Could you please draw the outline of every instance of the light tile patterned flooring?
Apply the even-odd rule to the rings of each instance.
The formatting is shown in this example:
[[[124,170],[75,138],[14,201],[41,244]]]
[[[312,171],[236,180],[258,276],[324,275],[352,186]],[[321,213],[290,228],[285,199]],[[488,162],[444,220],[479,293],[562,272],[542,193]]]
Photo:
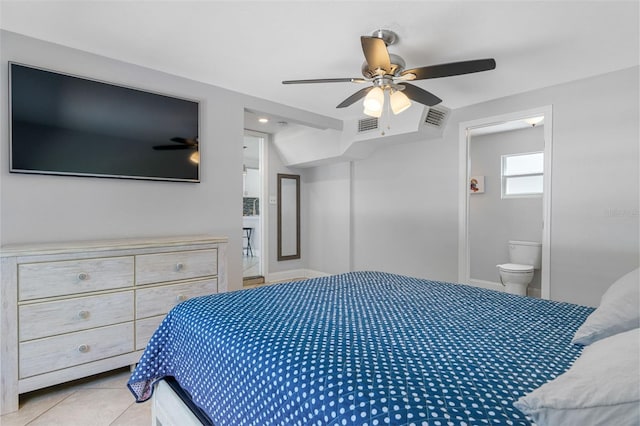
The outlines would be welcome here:
[[[22,395],[20,399],[20,407],[18,411],[0,417],[0,426],[34,426],[38,425],[57,426],[149,426],[151,422],[151,402],[136,403],[133,396],[126,386],[130,373],[129,367],[98,375]]]
[[[256,276],[260,275],[259,264],[260,259],[256,252],[254,256],[248,256],[243,254],[242,261],[243,259],[243,277],[249,277]]]

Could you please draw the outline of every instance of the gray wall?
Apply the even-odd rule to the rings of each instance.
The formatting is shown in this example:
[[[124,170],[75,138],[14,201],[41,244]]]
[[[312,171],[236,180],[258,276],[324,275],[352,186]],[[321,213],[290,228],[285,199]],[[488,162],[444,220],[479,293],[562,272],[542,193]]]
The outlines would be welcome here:
[[[553,104],[553,134],[550,285],[552,299],[596,306],[602,294],[615,279],[639,265],[639,252],[638,173],[639,145],[639,67],[555,86],[454,110],[442,138],[398,145],[380,149],[367,159],[354,161],[351,179],[351,211],[345,202],[342,215],[351,215],[351,261],[354,269],[374,269],[451,281],[457,281],[459,141],[459,123]],[[317,234],[332,228],[334,223],[317,221],[311,224]],[[317,247],[318,252],[334,248],[334,240],[327,240],[325,248]],[[316,200],[321,206],[333,203],[328,194],[324,200]]]
[[[243,124],[244,116],[242,98],[229,91],[144,68],[2,31],[0,76],[2,92],[6,93],[8,73],[6,61],[13,61],[161,93],[200,100],[201,183],[183,183],[15,174],[8,173],[8,132],[2,132],[0,156],[1,186],[1,228],[0,240],[3,245],[14,243],[66,241],[173,235],[210,234],[230,237],[229,253],[241,252],[242,186],[241,173]],[[229,261],[229,288],[238,288],[241,281],[241,261],[232,256]],[[7,102],[2,102],[0,117],[3,130],[8,128]]]
[[[542,241],[542,197],[513,198],[501,199],[501,156],[507,154],[525,153],[544,150],[544,141],[543,128],[539,126],[519,130],[472,137],[469,144],[470,176],[485,176],[485,193],[469,194],[469,230],[470,278],[499,283],[499,273],[495,265],[508,262],[508,240]],[[536,269],[532,283],[528,287],[540,289],[540,273]]]
[[[595,305],[610,282],[639,264],[638,165],[639,67],[496,100],[453,111],[443,137],[381,148],[368,158],[354,162],[350,173],[335,173],[331,186],[350,191],[350,202],[334,203],[331,190],[320,190],[314,200],[315,205],[332,205],[332,220],[320,221],[320,213],[310,214],[305,188],[332,170],[320,170],[305,175],[303,183],[303,238],[313,228],[314,235],[334,235],[330,238],[314,238],[313,247],[303,240],[303,259],[287,270],[327,264],[330,259],[321,255],[337,249],[347,257],[353,269],[375,269],[452,281],[457,280],[458,170],[458,123],[553,104],[553,138],[551,253],[551,299]],[[323,121],[318,116],[234,92],[84,52],[2,31],[0,50],[0,89],[4,95],[8,86],[6,61],[15,61],[201,101],[202,183],[194,184],[8,174],[8,131],[0,133],[0,244],[206,233],[230,237],[230,288],[241,288],[242,179],[241,175],[244,108],[297,118],[300,122]],[[350,217],[349,243],[335,236],[333,229],[347,229],[343,217]],[[7,129],[7,102],[0,103],[0,128]],[[275,215],[270,205],[269,236],[275,236]],[[270,186],[278,168],[274,167],[269,174]],[[269,239],[272,256],[275,242],[273,237]],[[345,268],[343,261],[334,271]]]
[[[454,111],[445,136],[447,143],[455,143],[458,139],[457,125],[461,122],[549,105],[553,105],[553,146],[551,187],[550,290],[552,299],[596,306],[602,294],[615,279],[638,266],[640,261],[639,246],[639,137],[639,66],[628,69],[525,93],[472,106]]]
[[[305,250],[308,254],[308,268],[315,271],[336,274],[350,271],[350,243],[351,225],[350,204],[351,200],[350,175],[350,163],[344,162],[338,164],[322,167],[317,167],[306,170],[303,176],[303,183],[305,187],[306,201],[308,206],[306,222],[312,225],[307,227]]]
[[[229,237],[229,289],[242,288],[242,163],[245,108],[291,118],[300,123],[322,126],[341,126],[339,121],[224,89],[2,30],[0,34],[0,92],[4,101],[0,103],[0,200],[0,244],[104,239],[135,237],[207,234]],[[14,174],[9,174],[8,145],[8,71],[7,60],[151,91],[200,101],[201,183],[188,183]],[[270,215],[270,222],[275,223],[275,215]]]
[[[359,270],[371,269],[442,280],[455,281],[457,268],[457,168],[456,163],[448,160],[457,158],[457,144],[445,144],[442,139],[393,146],[376,151],[369,159],[354,161],[353,180],[353,266]]]
[[[267,172],[268,184],[268,194],[271,196],[277,196],[277,173],[286,174],[301,175],[300,190],[300,222],[301,242],[300,259],[278,261],[277,254],[277,204],[270,204],[267,199],[264,208],[268,210],[268,227],[267,225],[269,252],[268,269],[269,273],[274,273],[292,270],[306,269],[307,261],[309,256],[306,248],[307,236],[310,224],[308,218],[308,201],[306,186],[302,176],[302,170],[285,166],[277,151],[273,145],[273,136],[270,136],[268,144]],[[284,223],[283,226],[287,226],[291,224]]]

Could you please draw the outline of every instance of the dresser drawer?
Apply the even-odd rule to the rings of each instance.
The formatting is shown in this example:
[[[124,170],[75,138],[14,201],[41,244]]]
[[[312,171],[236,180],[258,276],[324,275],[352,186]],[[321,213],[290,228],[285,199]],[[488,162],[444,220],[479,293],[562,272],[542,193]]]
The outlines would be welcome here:
[[[133,351],[134,326],[132,322],[73,333],[26,342],[19,345],[19,372],[20,378],[24,378],[98,360],[126,353]]]
[[[165,314],[139,320],[136,321],[136,327],[135,334],[136,338],[135,349],[138,350],[143,350],[164,318],[167,316]]]
[[[126,291],[117,293],[93,296],[80,297],[71,299],[23,305],[19,307],[19,341],[25,341],[50,336],[54,334],[61,334],[125,322],[134,320],[133,315],[134,302],[133,291]]]
[[[217,292],[217,279],[211,279],[181,284],[177,284],[146,288],[136,290],[136,319],[165,314],[177,304],[187,299],[199,296],[214,294]]]
[[[217,275],[217,249],[205,250],[185,251],[142,255],[136,256],[136,284],[140,285],[152,283],[164,282]]]
[[[133,256],[121,257],[103,258],[40,263],[22,264],[18,265],[19,297],[21,301],[48,297],[65,295],[132,286],[133,282],[134,260]]]

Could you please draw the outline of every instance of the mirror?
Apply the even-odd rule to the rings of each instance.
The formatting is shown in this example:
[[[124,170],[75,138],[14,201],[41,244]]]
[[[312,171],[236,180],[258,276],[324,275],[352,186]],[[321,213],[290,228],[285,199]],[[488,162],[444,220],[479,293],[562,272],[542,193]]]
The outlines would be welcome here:
[[[300,259],[300,175],[278,174],[277,179],[278,202],[277,221],[277,231],[278,261]]]

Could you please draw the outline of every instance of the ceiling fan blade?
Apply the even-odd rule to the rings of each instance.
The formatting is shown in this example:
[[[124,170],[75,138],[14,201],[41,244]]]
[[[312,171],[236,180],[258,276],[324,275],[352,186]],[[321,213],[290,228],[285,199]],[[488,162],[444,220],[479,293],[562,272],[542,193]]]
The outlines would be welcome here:
[[[171,141],[193,146],[193,145],[197,145],[198,143],[197,139],[191,138],[174,137],[170,139]]]
[[[338,105],[336,108],[342,108],[347,107],[351,105],[360,99],[364,98],[368,93],[370,91],[373,89],[373,86],[369,87],[367,87],[360,90],[353,94]]]
[[[404,90],[402,92],[410,99],[427,106],[433,106],[438,104],[443,101],[438,97],[427,91],[414,85],[406,83],[399,83],[400,86],[404,86]]]
[[[491,70],[496,68],[496,60],[492,59],[486,59],[465,61],[428,66],[406,70],[401,73],[401,77],[410,74],[416,75],[415,76],[414,80],[428,79],[452,76]]]
[[[366,83],[367,80],[360,78],[329,78],[325,79],[317,79],[295,80],[288,80],[282,81],[282,84],[298,84],[319,83],[332,83],[347,82],[362,83]]]
[[[384,74],[390,73],[391,69],[391,64],[389,54],[385,42],[380,38],[375,37],[361,36],[361,42],[365,58],[368,65],[368,68],[372,75],[378,75],[377,70],[384,70]]]
[[[178,150],[191,149],[196,147],[196,145],[157,145],[152,147],[155,150]]]

